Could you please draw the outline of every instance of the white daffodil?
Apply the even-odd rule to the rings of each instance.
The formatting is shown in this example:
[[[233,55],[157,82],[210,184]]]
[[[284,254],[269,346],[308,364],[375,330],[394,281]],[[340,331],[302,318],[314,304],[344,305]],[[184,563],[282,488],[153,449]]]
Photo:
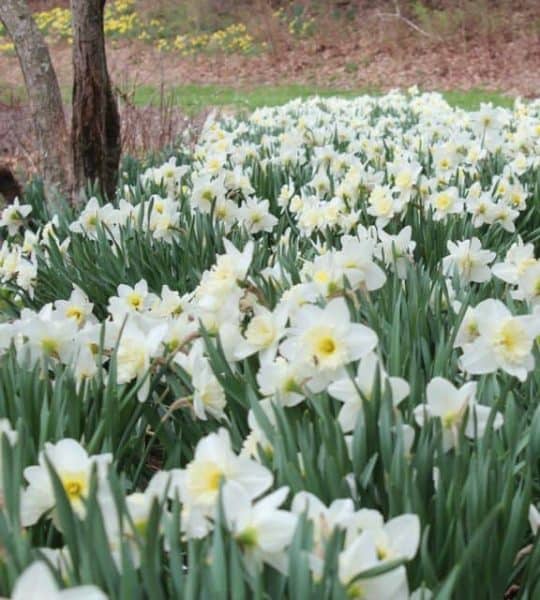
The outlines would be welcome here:
[[[274,227],[278,222],[278,219],[269,212],[269,200],[258,200],[250,196],[237,212],[240,220],[251,235],[263,231],[271,232]]]
[[[187,313],[183,313],[178,316],[168,320],[168,328],[162,340],[167,352],[175,352],[188,346],[193,341],[197,339],[199,330],[199,323]]]
[[[500,129],[508,121],[508,117],[505,111],[499,107],[494,107],[491,103],[481,103],[480,108],[477,112],[471,114],[471,124],[480,136],[485,136],[486,132]]]
[[[335,252],[329,251],[318,256],[311,262],[306,262],[303,267],[301,275],[304,281],[310,281],[313,287],[316,289],[317,295],[328,297],[343,290],[345,282],[344,280],[345,274],[344,270],[337,261]],[[352,283],[353,287],[357,285],[356,277]]]
[[[223,388],[215,376],[207,359],[198,353],[194,362],[192,376],[192,383],[194,388],[193,395],[193,409],[195,414],[199,419],[206,420],[207,414],[217,419],[222,419],[225,415],[224,411],[226,404],[226,397]]]
[[[472,215],[472,225],[477,228],[482,226],[484,224],[490,224],[494,222],[497,209],[497,207],[490,193],[484,192],[477,196],[473,194],[469,193],[466,199],[465,207],[467,212]]]
[[[497,223],[505,230],[512,233],[516,230],[515,221],[519,215],[519,211],[514,210],[503,202],[499,201],[496,205],[493,213],[492,220],[493,223]]]
[[[92,197],[88,202],[76,221],[72,222],[69,227],[70,231],[76,233],[80,233],[92,238],[97,237],[97,229],[98,225],[101,221],[101,208],[97,198]]]
[[[383,270],[375,263],[373,259],[375,248],[374,240],[368,239],[359,239],[349,235],[343,237],[341,241],[342,247],[341,251],[336,252],[336,262],[341,268],[349,284],[354,288],[363,287],[369,291],[373,291],[382,287],[386,280],[386,276]]]
[[[36,561],[29,566],[19,577],[16,582],[12,593],[11,600],[107,600],[107,596],[101,590],[95,586],[91,585],[78,586],[63,590],[61,590],[56,580],[44,562],[40,561]]]
[[[469,307],[466,310],[455,338],[454,347],[463,347],[473,342],[478,338],[479,334],[476,309]]]
[[[27,216],[31,213],[32,209],[31,205],[25,204],[21,205],[18,198],[15,198],[12,204],[8,205],[0,214],[0,227],[8,227],[8,236],[12,236],[16,235],[20,227],[22,227]]]
[[[445,181],[449,179],[449,175],[453,173],[457,160],[457,154],[455,146],[451,141],[446,143],[438,144],[432,150],[433,160],[433,164],[437,178]]]
[[[308,184],[311,188],[312,187],[319,196],[322,197],[331,192],[331,183],[329,178],[324,169],[319,170]]]
[[[97,363],[94,354],[90,348],[84,344],[79,346],[78,351],[75,352],[74,360],[72,361],[71,366],[75,378],[77,391],[79,391],[83,382],[90,380],[99,373],[100,369]]]
[[[518,278],[518,288],[511,294],[515,299],[524,300],[530,307],[534,308],[540,305],[540,260],[526,269]]]
[[[73,285],[73,290],[68,300],[57,300],[54,304],[54,308],[63,318],[72,319],[76,322],[79,327],[82,327],[87,321],[96,322],[96,319],[92,317],[93,304],[89,301],[88,297],[82,289],[75,285]]]
[[[288,318],[288,312],[285,306],[281,305],[277,307],[273,312],[259,305],[255,305],[254,314],[245,330],[244,335],[241,339],[234,353],[235,358],[244,358],[258,351],[260,363],[265,364],[270,362],[275,358],[279,344],[285,332],[285,328]]]
[[[334,500],[328,507],[316,496],[308,492],[302,491],[297,493],[294,497],[291,508],[292,512],[300,516],[305,513],[307,518],[313,523],[314,529],[313,534],[315,554],[320,557],[324,556],[324,545],[330,538],[335,528],[341,529],[345,531],[354,524],[354,505],[352,499],[348,498]]]
[[[36,279],[38,275],[38,267],[35,255],[32,255],[29,260],[19,258],[16,270],[17,270],[17,275],[16,282],[19,287],[28,292],[30,298],[34,298],[34,290]]]
[[[127,513],[119,510],[117,503],[111,493],[100,493],[98,498],[103,519],[109,547],[112,556],[118,568],[122,567],[122,546],[127,543],[130,553],[130,558],[136,567],[140,566],[141,558],[141,549],[138,538],[146,535],[153,506],[156,501],[160,502],[165,499],[165,491],[169,483],[170,477],[169,473],[165,471],[158,471],[152,478],[144,492],[133,492],[125,497],[125,502]]]
[[[368,201],[369,205],[366,212],[376,218],[375,223],[377,227],[382,228],[386,226],[395,215],[400,213],[402,208],[402,204],[400,200],[394,197],[392,189],[388,186],[376,186],[372,191]]]
[[[212,205],[217,199],[225,196],[226,191],[223,177],[213,178],[211,174],[207,173],[192,176],[193,186],[190,198],[190,203],[192,208],[206,214],[211,212]]]
[[[109,300],[108,310],[114,320],[122,321],[126,314],[141,313],[148,311],[157,300],[157,296],[148,292],[148,285],[145,280],[141,280],[133,287],[124,284],[118,285],[118,296],[112,297]]]
[[[180,499],[181,505],[181,531],[186,539],[199,539],[204,537],[212,530],[213,524],[211,519],[212,513],[205,507],[190,503],[186,497],[185,492],[185,470],[174,469],[170,471],[161,471],[152,479],[155,480],[155,489],[162,497],[167,491],[167,497],[172,500]]]
[[[169,199],[160,199],[162,203],[148,205],[148,211],[152,205],[150,216],[144,222],[148,229],[152,234],[155,239],[171,243],[176,235],[180,221],[180,213],[178,209],[178,205],[176,201]]]
[[[174,198],[181,184],[181,180],[189,170],[188,165],[176,165],[176,157],[172,157],[166,163],[159,167],[148,169],[141,177],[141,181],[143,185],[145,185],[152,180],[155,184],[164,186],[170,198]]]
[[[295,363],[290,363],[279,355],[274,361],[261,364],[260,370],[257,374],[257,382],[262,395],[270,397],[279,404],[290,407],[298,404],[304,400],[305,396],[302,389],[309,376],[309,368]]]
[[[151,360],[159,355],[163,339],[167,329],[167,323],[157,325],[152,321],[148,322],[141,319],[136,319],[132,316],[128,318],[121,332],[121,336],[118,342],[116,354],[117,382],[121,384],[130,382],[135,379],[142,384],[138,391],[138,399],[142,402],[147,399],[150,386],[150,377],[148,376]]]
[[[237,339],[241,336],[240,323],[242,316],[240,309],[240,304],[244,295],[243,290],[234,282],[229,288],[220,285],[220,289],[204,290],[201,285],[197,290],[191,313],[196,320],[201,322],[203,326],[209,333],[218,334],[227,354],[227,359],[233,363],[234,358],[233,352]]]
[[[383,561],[390,561],[400,559],[411,560],[416,554],[420,540],[420,522],[418,516],[414,514],[403,514],[391,519],[385,523],[381,513],[371,509],[361,509],[355,513],[353,520],[347,531],[347,540],[351,541],[361,532],[368,531],[372,533],[378,560]]]
[[[311,283],[301,283],[292,286],[283,293],[279,304],[285,306],[290,317],[292,317],[299,311],[302,306],[316,302],[319,294],[316,288]]]
[[[248,413],[248,424],[251,432],[245,438],[242,448],[241,455],[248,456],[260,462],[259,448],[266,454],[270,456],[273,452],[273,447],[255,416],[253,409],[250,409]],[[276,423],[273,401],[270,399],[264,399],[259,402],[259,406],[272,426],[275,427]]]
[[[295,314],[287,337],[280,347],[281,354],[291,362],[300,361],[312,368],[313,376],[309,384],[314,391],[322,390],[333,378],[340,375],[345,365],[366,355],[376,347],[378,339],[374,331],[364,325],[351,322],[348,306],[343,298],[332,299],[324,308],[311,305],[304,306]]]
[[[355,579],[364,572],[380,565],[372,532],[368,531],[361,534],[340,553],[338,565],[339,579],[346,589],[347,597],[354,600],[409,600],[407,576],[405,568],[401,566],[386,573],[374,577]]]
[[[434,193],[430,198],[429,204],[433,210],[433,221],[439,221],[445,219],[448,215],[461,213],[463,209],[463,201],[460,199],[458,189],[455,187],[450,187],[442,191]]]
[[[443,437],[443,449],[446,451],[456,446],[458,442],[458,434],[466,414],[468,414],[465,429],[465,435],[470,438],[480,437],[484,435],[491,412],[490,407],[477,404],[475,397],[476,387],[476,382],[465,383],[461,388],[457,388],[447,380],[441,377],[436,377],[429,382],[426,392],[427,403],[416,407],[414,413],[417,423],[422,427],[429,418],[438,418],[441,422]],[[503,415],[497,412],[493,421],[493,428],[498,429],[503,423]]]
[[[26,527],[33,525],[43,514],[48,513],[54,509],[56,502],[53,485],[51,478],[47,461],[60,479],[68,500],[76,514],[84,514],[84,501],[89,492],[92,471],[95,467],[99,485],[105,485],[107,469],[112,460],[112,454],[104,454],[89,456],[84,448],[75,440],[67,438],[54,444],[46,443],[43,451],[40,452],[38,465],[27,467],[24,471],[24,476],[29,486],[23,491],[21,499],[21,524]]]
[[[218,223],[223,226],[224,231],[227,235],[234,225],[240,221],[240,210],[237,204],[233,200],[223,197],[218,197],[215,202],[214,211],[215,218]]]
[[[412,161],[406,160],[399,160],[387,165],[389,171],[394,177],[394,184],[395,188],[403,195],[409,196],[418,179],[422,171],[422,166],[413,159]]]
[[[489,299],[482,302],[475,307],[475,316],[478,335],[472,343],[463,346],[463,354],[460,359],[460,367],[469,374],[485,374],[501,369],[522,381],[526,380],[528,372],[534,368],[534,358],[532,354],[535,339],[540,333],[540,314],[516,316],[512,315],[509,310],[500,300]]]
[[[389,377],[382,367],[376,353],[370,352],[359,361],[357,375],[354,380],[349,377],[345,377],[331,383],[328,388],[329,394],[344,403],[338,416],[338,420],[345,433],[353,431],[359,414],[362,410],[363,404],[363,397],[368,401],[372,395],[372,388],[375,382],[377,372],[379,372],[381,393],[383,393],[387,383],[390,387],[394,406],[398,405],[409,393],[409,385],[404,379],[397,377]]]
[[[225,249],[225,254],[218,256],[214,271],[219,277],[231,276],[236,280],[243,281],[246,277],[249,268],[252,261],[254,249],[254,243],[251,241],[246,244],[241,252],[228,240],[224,237],[223,242]]]
[[[150,315],[156,318],[176,317],[180,315],[185,309],[188,301],[186,297],[181,297],[177,291],[170,289],[168,285],[163,285],[159,296],[154,302],[150,308]]]
[[[197,444],[193,460],[182,470],[174,470],[170,473],[173,475],[171,491],[177,488],[181,500],[186,504],[200,509],[206,514],[212,515],[215,509],[221,484],[229,481],[233,481],[242,486],[250,499],[256,498],[271,486],[273,479],[272,473],[265,467],[245,457],[236,455],[232,449],[229,434],[225,429],[221,428],[217,433],[212,433],[201,439]]]
[[[237,165],[232,171],[229,170],[225,171],[225,185],[230,190],[239,190],[246,196],[256,193],[252,185],[249,177],[249,173],[245,173],[241,165]],[[244,150],[246,153],[256,157],[256,149],[255,145],[250,147],[245,147]],[[232,146],[231,151],[237,150],[237,147]]]
[[[279,508],[288,495],[288,487],[283,487],[253,503],[243,487],[232,480],[224,485],[222,500],[227,526],[243,550],[244,558],[247,568],[253,573],[259,572],[263,562],[269,564],[281,572],[286,574],[287,568],[287,558],[286,550],[292,540],[298,519],[297,515]]]
[[[520,176],[524,174],[528,169],[531,165],[532,161],[531,158],[533,157],[528,157],[521,152],[518,152],[510,163],[510,167],[512,171],[515,175]]]
[[[391,235],[380,229],[377,232],[381,244],[375,247],[374,253],[376,257],[383,261],[386,266],[392,268],[400,279],[405,279],[407,275],[407,266],[413,262],[413,254],[416,244],[411,238],[412,233],[412,229],[409,225],[400,230],[399,234],[395,235]]]
[[[241,292],[237,283],[245,279],[253,256],[254,246],[252,241],[248,242],[241,253],[230,241],[224,238],[223,242],[225,247],[226,253],[218,256],[215,264],[210,270],[203,273],[200,284],[195,293],[200,307],[213,311],[218,310],[220,306],[226,305],[232,295],[238,303]]]
[[[488,281],[491,277],[491,271],[489,265],[495,258],[496,253],[487,250],[483,250],[479,239],[474,237],[470,240],[465,240],[456,242],[448,241],[447,246],[450,254],[443,259],[442,264],[443,275],[451,276],[456,272],[461,280],[465,283],[475,282],[480,283]]]
[[[23,350],[29,351],[31,361],[35,362],[41,358],[46,357],[59,360],[64,363],[68,363],[73,355],[74,341],[77,335],[78,325],[74,319],[55,318],[51,305],[45,305],[38,314],[28,314],[28,318],[22,320],[19,332],[27,339]]]

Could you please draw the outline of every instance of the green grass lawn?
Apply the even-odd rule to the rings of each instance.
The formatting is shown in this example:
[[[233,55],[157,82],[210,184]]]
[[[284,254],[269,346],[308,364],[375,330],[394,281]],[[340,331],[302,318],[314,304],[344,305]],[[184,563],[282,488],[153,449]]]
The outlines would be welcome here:
[[[167,100],[193,114],[210,107],[228,107],[240,110],[251,110],[263,106],[277,106],[298,97],[305,98],[316,95],[327,97],[334,96],[353,97],[361,93],[377,93],[374,89],[366,89],[359,91],[346,91],[330,88],[320,88],[303,85],[258,86],[245,89],[215,85],[182,85],[169,89],[166,93]],[[151,86],[138,86],[134,93],[134,100],[137,105],[155,104],[160,102],[160,92]]]
[[[164,94],[164,100],[181,108],[191,115],[199,113],[205,109],[212,107],[227,108],[250,111],[261,106],[276,106],[298,97],[305,98],[316,95],[323,97],[336,96],[350,98],[363,94],[376,94],[380,92],[375,88],[362,88],[354,90],[344,90],[296,84],[276,86],[257,86],[246,88],[239,88],[216,85],[197,85],[191,84],[177,86],[167,89]],[[466,91],[451,91],[442,93],[451,105],[471,110],[477,109],[482,102],[490,102],[498,106],[509,107],[513,105],[514,99],[502,93],[476,89]],[[137,106],[158,105],[161,101],[159,88],[153,86],[141,85],[128,92]],[[10,89],[0,83],[0,102],[9,102],[15,99],[24,99],[25,93],[24,88]],[[70,103],[71,89],[66,87],[62,90],[65,101]]]
[[[183,85],[169,89],[166,93],[166,99],[192,115],[210,107],[228,107],[239,110],[243,109],[252,110],[258,107],[280,105],[296,97],[306,98],[310,96],[317,95],[324,97],[336,96],[350,98],[363,94],[375,94],[379,91],[374,88],[365,88],[354,90],[344,90],[303,85],[259,86],[242,89],[230,87],[213,85]],[[466,91],[457,91],[443,92],[444,96],[451,105],[472,110],[477,109],[482,102],[491,102],[495,105],[509,107],[513,105],[514,99],[499,92],[493,92],[477,89]],[[134,102],[138,105],[160,104],[160,92],[155,87],[142,85],[136,88],[134,92]]]

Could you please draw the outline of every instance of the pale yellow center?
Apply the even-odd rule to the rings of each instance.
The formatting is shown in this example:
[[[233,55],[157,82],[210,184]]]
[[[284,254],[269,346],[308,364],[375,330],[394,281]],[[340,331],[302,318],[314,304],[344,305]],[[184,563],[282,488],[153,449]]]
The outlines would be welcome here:
[[[240,545],[246,548],[251,548],[257,545],[258,536],[255,527],[248,527],[236,537],[237,540]]]
[[[274,341],[276,336],[276,332],[271,321],[264,316],[256,316],[251,321],[246,331],[246,339],[252,344],[257,346],[266,347],[270,346]]]
[[[448,169],[450,166],[450,161],[446,158],[444,158],[439,161],[439,167],[442,169]]]
[[[57,340],[48,337],[44,337],[41,341],[41,347],[44,353],[50,356],[54,356],[58,355],[59,345]]]
[[[69,318],[73,318],[77,323],[79,323],[83,320],[84,314],[83,310],[81,308],[74,306],[68,308],[66,312],[66,316]]]
[[[143,302],[143,298],[142,297],[139,293],[135,292],[131,292],[127,297],[127,300],[128,304],[136,310],[139,310],[142,306]]]
[[[412,182],[412,178],[410,173],[405,171],[400,173],[399,173],[397,177],[396,178],[396,186],[400,188],[407,188],[411,186]]]
[[[442,193],[444,194],[439,194],[435,202],[436,207],[440,210],[444,210],[448,209],[451,205],[452,201],[451,197],[447,194]]]
[[[442,424],[443,428],[447,429],[451,429],[457,425],[458,425],[461,419],[461,411],[454,411],[446,414],[442,417]]]
[[[321,271],[316,271],[313,276],[313,280],[317,283],[321,284],[325,284],[329,282],[330,280],[330,276],[328,272],[323,270],[319,270]]]
[[[81,473],[74,473],[62,478],[62,484],[66,494],[70,502],[81,500],[86,495],[87,489],[87,478]]]
[[[208,461],[196,461],[187,466],[188,485],[191,492],[197,497],[206,496],[213,499],[219,491],[220,483],[224,477],[224,473],[220,469],[215,463]]]
[[[366,597],[365,593],[365,589],[363,587],[358,581],[348,586],[346,593],[348,599],[353,600],[362,600]]]
[[[333,354],[336,350],[336,344],[334,340],[330,337],[323,337],[318,341],[317,345],[317,349],[318,353],[325,356],[329,356]]]
[[[497,331],[494,338],[494,345],[497,352],[506,360],[513,363],[518,363],[523,361],[531,349],[532,344],[524,327],[514,319],[508,319]]]

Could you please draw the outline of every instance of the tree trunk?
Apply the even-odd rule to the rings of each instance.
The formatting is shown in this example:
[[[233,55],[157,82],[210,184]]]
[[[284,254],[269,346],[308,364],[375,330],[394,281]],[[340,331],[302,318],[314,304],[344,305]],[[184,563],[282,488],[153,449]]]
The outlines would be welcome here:
[[[7,203],[12,204],[16,198],[22,199],[22,190],[19,184],[15,178],[11,170],[6,166],[0,165],[0,198],[3,197]]]
[[[88,181],[97,182],[103,194],[111,200],[114,196],[117,184],[119,163],[121,151],[120,120],[118,109],[107,70],[103,20],[104,14],[105,0],[71,0],[74,38],[73,43],[73,58],[74,74],[73,99],[72,137],[75,183],[78,190],[84,187]]]
[[[40,165],[49,202],[59,195],[70,197],[72,186],[71,155],[68,140],[69,140],[59,85],[44,38],[38,29],[32,16],[26,0],[0,0],[0,19],[13,41],[23,73],[31,108],[38,146]]]

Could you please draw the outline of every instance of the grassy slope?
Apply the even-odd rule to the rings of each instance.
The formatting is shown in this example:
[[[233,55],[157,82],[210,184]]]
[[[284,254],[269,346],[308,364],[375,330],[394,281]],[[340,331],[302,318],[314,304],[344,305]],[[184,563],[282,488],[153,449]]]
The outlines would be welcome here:
[[[252,110],[258,107],[279,105],[298,97],[304,98],[315,95],[324,97],[337,96],[348,98],[367,93],[373,94],[379,92],[373,88],[364,88],[356,90],[344,90],[303,85],[259,86],[244,89],[217,85],[182,85],[166,90],[165,99],[192,115],[212,107],[226,107],[238,110]],[[494,92],[478,89],[442,92],[444,96],[451,105],[471,110],[477,109],[482,102],[491,102],[496,106],[512,107],[514,99],[499,92]],[[160,103],[160,91],[153,86],[143,85],[135,89],[133,99],[137,106],[156,105]],[[23,88],[7,90],[0,84],[0,102],[9,102],[13,100],[24,100],[25,92]],[[66,102],[70,101],[71,89],[63,89],[63,95]]]
[[[186,85],[175,87],[168,92],[167,99],[187,112],[193,114],[210,107],[228,107],[236,109],[252,110],[261,106],[272,106],[282,104],[294,98],[300,97],[304,98],[315,95],[326,97],[331,96],[337,96],[349,98],[362,94],[378,92],[373,89],[362,89],[351,91],[344,91],[337,89],[312,87],[303,85],[261,86],[246,89],[209,85]],[[457,91],[443,92],[444,96],[451,105],[473,110],[478,108],[482,102],[491,102],[495,105],[509,107],[513,104],[514,99],[500,93],[474,89],[467,91]],[[160,96],[158,90],[149,86],[140,86],[135,91],[134,100],[137,105],[159,104]]]

